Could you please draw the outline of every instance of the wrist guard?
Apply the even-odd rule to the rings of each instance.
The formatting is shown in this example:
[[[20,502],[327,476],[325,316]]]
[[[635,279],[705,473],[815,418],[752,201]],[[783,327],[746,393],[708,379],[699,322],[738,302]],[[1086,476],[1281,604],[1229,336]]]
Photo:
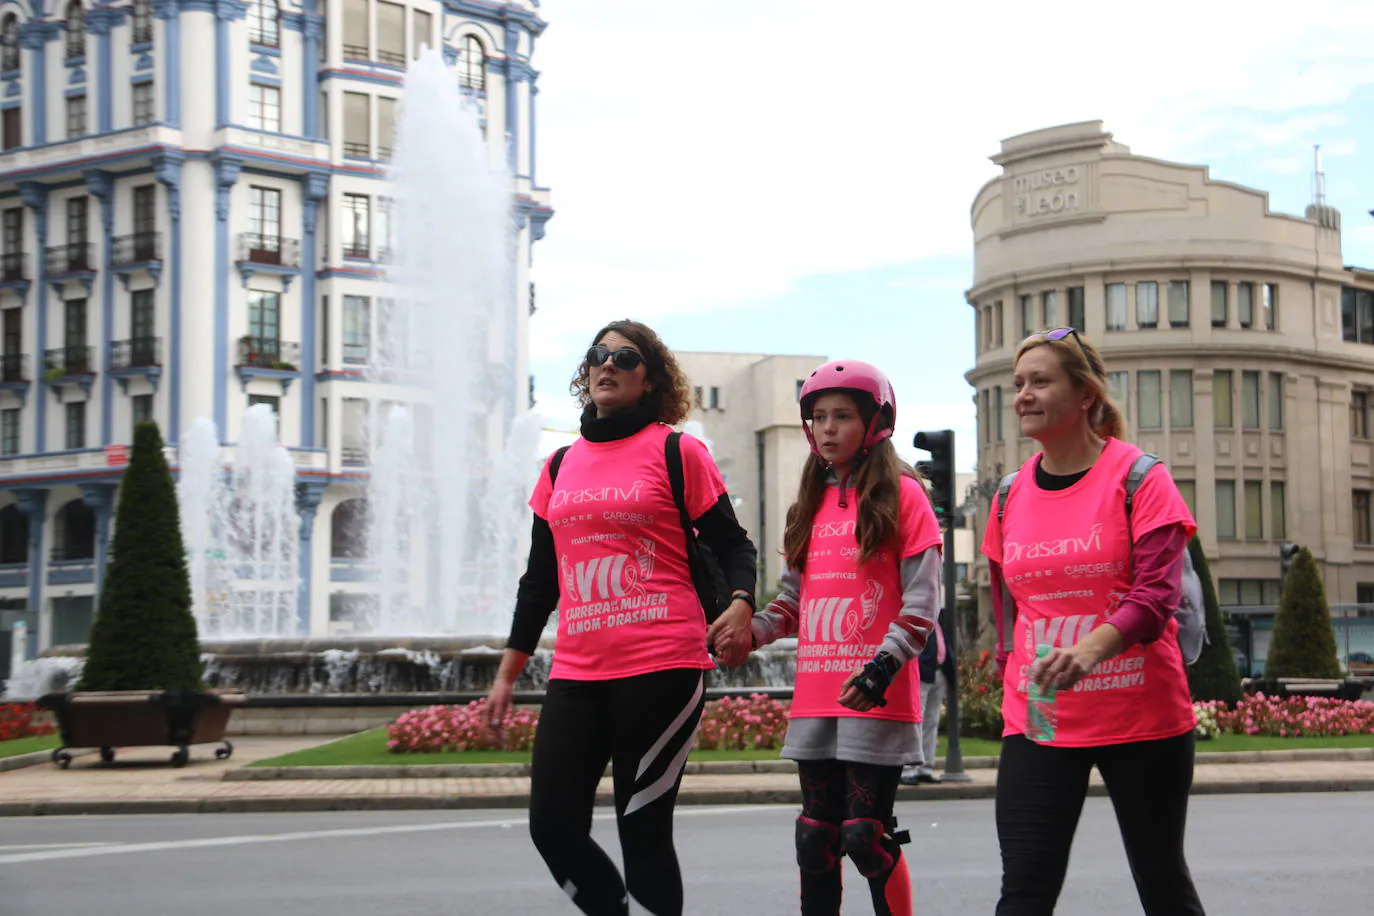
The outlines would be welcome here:
[[[886,706],[885,692],[902,667],[900,661],[888,652],[879,652],[874,658],[865,664],[859,676],[852,682],[855,687],[877,706]]]

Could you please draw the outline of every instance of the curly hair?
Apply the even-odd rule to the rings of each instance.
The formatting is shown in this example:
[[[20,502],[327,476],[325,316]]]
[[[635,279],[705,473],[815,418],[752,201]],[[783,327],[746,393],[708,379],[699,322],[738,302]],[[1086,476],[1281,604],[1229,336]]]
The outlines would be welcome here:
[[[653,330],[642,323],[627,319],[612,321],[594,335],[592,342],[593,347],[608,333],[615,332],[632,342],[645,360],[648,384],[650,388],[642,403],[655,406],[660,421],[673,427],[689,417],[692,406],[689,383],[672,353]],[[584,357],[570,382],[570,391],[578,400],[584,411],[592,405],[588,366]]]

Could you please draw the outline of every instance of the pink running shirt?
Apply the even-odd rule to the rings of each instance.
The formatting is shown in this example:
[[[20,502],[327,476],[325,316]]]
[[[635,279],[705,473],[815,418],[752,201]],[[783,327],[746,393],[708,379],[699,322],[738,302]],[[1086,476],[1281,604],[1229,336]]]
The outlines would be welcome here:
[[[847,507],[839,507],[839,488],[829,486],[825,500],[814,519],[799,599],[800,611],[794,696],[790,716],[794,718],[860,717],[909,722],[920,722],[919,671],[915,661],[904,665],[885,693],[886,705],[863,713],[841,706],[837,701],[844,680],[875,656],[894,619],[901,613],[904,604],[900,568],[901,561],[944,543],[932,507],[918,480],[902,477],[896,551],[886,547],[861,568],[857,567],[856,494],[849,490]]]
[[[1016,605],[1013,648],[1004,678],[1004,736],[1026,732],[1028,675],[1038,643],[1062,648],[1073,646],[1109,617],[1132,586],[1130,541],[1165,525],[1184,524],[1190,538],[1197,527],[1171,476],[1161,466],[1150,471],[1134,496],[1129,532],[1125,506],[1125,481],[1130,465],[1142,450],[1121,440],[1109,439],[1099,459],[1082,479],[1063,491],[1045,491],[1034,484],[1040,453],[1023,464],[1008,496],[1004,531],[991,508],[981,551],[1000,566]],[[1177,637],[1178,621],[1170,618],[1160,639],[1146,645],[1136,645],[1102,663],[1070,690],[1057,690],[1055,747],[1095,746],[1172,737],[1189,731],[1196,723]]]
[[[707,649],[705,616],[692,581],[680,517],[672,497],[665,459],[665,441],[671,430],[663,424],[653,424],[625,439],[603,442],[578,439],[564,456],[555,486],[551,486],[547,461],[528,504],[551,525],[559,569],[560,599],[551,677],[570,680],[605,680],[676,668],[713,669]],[[703,443],[687,434],[680,437],[687,509],[694,520],[706,513],[726,490],[719,472]]]

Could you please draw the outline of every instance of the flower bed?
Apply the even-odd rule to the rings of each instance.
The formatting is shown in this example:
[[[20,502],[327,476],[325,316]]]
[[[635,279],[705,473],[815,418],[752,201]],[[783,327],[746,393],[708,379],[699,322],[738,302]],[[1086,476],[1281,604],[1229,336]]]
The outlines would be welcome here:
[[[1208,738],[1224,733],[1279,737],[1326,737],[1374,733],[1374,703],[1363,701],[1347,701],[1314,697],[1293,697],[1282,699],[1257,694],[1243,698],[1233,711],[1225,703],[1214,701],[1193,704],[1199,718],[1199,738]]]
[[[23,738],[53,735],[56,731],[55,726],[48,720],[39,718],[36,706],[33,702],[0,704],[0,742]]]

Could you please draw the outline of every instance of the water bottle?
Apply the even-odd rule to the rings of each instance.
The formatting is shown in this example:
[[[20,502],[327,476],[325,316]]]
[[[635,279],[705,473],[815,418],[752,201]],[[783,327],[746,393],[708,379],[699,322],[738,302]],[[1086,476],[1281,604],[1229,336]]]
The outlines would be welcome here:
[[[1042,690],[1033,679],[1028,685],[1028,720],[1027,737],[1032,741],[1044,743],[1052,742],[1055,737],[1057,718],[1054,704],[1056,692],[1053,684]],[[1045,644],[1037,645],[1036,655],[1037,660],[1045,658],[1051,651],[1051,647]]]

